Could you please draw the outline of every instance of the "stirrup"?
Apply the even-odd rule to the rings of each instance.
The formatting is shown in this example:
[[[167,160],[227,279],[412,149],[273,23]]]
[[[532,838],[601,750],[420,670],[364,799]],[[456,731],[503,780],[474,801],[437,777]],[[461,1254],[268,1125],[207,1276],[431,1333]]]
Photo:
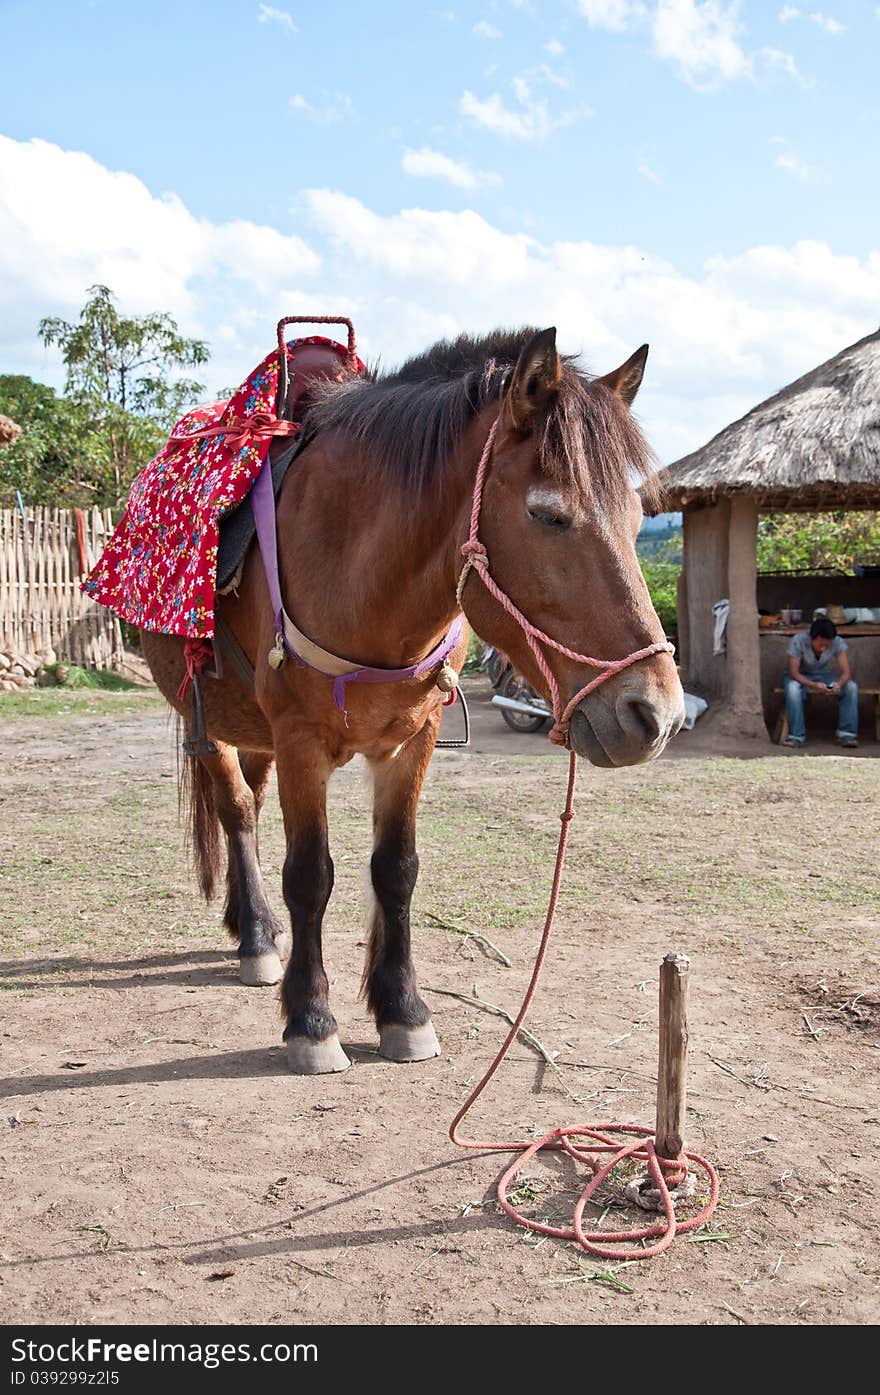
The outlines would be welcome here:
[[[438,740],[435,744],[435,748],[446,749],[458,749],[470,747],[470,717],[467,702],[463,690],[459,687],[455,690],[457,694],[457,704],[461,706],[463,721],[463,738]]]

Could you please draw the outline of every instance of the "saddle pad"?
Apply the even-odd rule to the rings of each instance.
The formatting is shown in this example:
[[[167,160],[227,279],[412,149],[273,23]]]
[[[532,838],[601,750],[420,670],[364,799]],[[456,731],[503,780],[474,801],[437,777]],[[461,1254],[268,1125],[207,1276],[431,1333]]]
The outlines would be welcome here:
[[[256,527],[250,493],[238,507],[227,512],[219,521],[219,535],[216,588],[221,592],[230,584],[244,559],[256,534]],[[301,435],[293,439],[285,439],[276,448],[280,453],[276,456],[270,446],[270,464],[274,493],[277,498],[289,466],[312,437]]]
[[[253,436],[245,445],[239,438],[222,435],[190,441],[180,438],[211,425],[237,421],[258,413],[275,414],[278,388],[278,352],[271,352],[229,400],[199,407],[187,413],[176,425],[167,444],[134,479],[124,515],[82,589],[89,596],[140,629],[195,638],[213,638],[220,520],[244,501],[265,460],[272,440]],[[337,355],[341,375],[347,351],[333,341],[317,336],[287,346],[293,384],[304,377],[296,373],[295,352],[302,345],[327,345]]]

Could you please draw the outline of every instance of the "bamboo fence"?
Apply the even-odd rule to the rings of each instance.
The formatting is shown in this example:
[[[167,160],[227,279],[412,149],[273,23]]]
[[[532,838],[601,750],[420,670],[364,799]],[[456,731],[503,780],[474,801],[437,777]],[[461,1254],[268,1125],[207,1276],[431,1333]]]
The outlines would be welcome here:
[[[52,648],[58,660],[98,669],[118,668],[124,659],[121,629],[117,616],[88,599],[79,588],[82,580],[95,563],[113,527],[110,510],[69,510],[45,507],[0,510],[0,649],[11,649],[24,654],[36,654]]]

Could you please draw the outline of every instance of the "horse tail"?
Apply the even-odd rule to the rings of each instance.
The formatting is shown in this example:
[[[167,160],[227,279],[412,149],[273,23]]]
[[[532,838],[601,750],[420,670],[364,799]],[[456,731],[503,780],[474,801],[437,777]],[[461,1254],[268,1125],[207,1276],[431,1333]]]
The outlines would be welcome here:
[[[206,901],[211,900],[215,892],[222,865],[221,827],[216,808],[212,778],[198,757],[179,757],[178,774],[179,812],[187,820],[190,845],[199,886]],[[179,735],[184,733],[183,719],[178,719]]]

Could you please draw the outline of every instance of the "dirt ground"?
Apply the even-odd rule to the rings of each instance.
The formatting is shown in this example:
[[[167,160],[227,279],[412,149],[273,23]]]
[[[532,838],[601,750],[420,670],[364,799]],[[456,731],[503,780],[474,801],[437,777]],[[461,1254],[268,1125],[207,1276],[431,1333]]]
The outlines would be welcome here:
[[[0,1290],[5,1323],[164,1322],[830,1324],[878,1321],[878,961],[880,836],[874,751],[815,747],[822,759],[772,750],[711,754],[711,727],[678,738],[671,753],[649,767],[612,772],[582,769],[566,882],[544,981],[528,1025],[558,1063],[554,1073],[528,1044],[518,1044],[474,1116],[473,1129],[528,1139],[560,1122],[653,1121],[658,961],[672,948],[692,956],[688,1146],[717,1162],[723,1199],[709,1226],[652,1263],[623,1266],[584,1258],[573,1246],[515,1230],[493,1200],[504,1156],[456,1153],[445,1135],[450,1118],[499,1045],[506,1025],[488,1004],[515,1011],[527,981],[545,905],[564,790],[565,760],[541,737],[515,737],[478,695],[473,751],[438,753],[424,794],[414,926],[417,970],[444,1048],[441,1058],[413,1067],[379,1059],[374,1029],[357,995],[363,948],[370,831],[368,793],[361,769],[344,770],[332,785],[331,834],[337,879],[324,934],[333,1005],[354,1066],[343,1076],[297,1079],[285,1070],[275,992],[241,987],[217,911],[200,904],[185,862],[177,816],[172,737],[160,699],[150,691],[119,695],[42,693],[0,704],[0,924],[2,931]],[[556,1160],[530,1166],[518,1197],[538,1217],[561,1218],[575,1191],[571,1168]],[[274,798],[265,817],[263,864],[280,906],[281,827]],[[591,1215],[609,1229],[635,1220],[611,1194]],[[467,929],[487,937],[512,962],[506,964]]]

